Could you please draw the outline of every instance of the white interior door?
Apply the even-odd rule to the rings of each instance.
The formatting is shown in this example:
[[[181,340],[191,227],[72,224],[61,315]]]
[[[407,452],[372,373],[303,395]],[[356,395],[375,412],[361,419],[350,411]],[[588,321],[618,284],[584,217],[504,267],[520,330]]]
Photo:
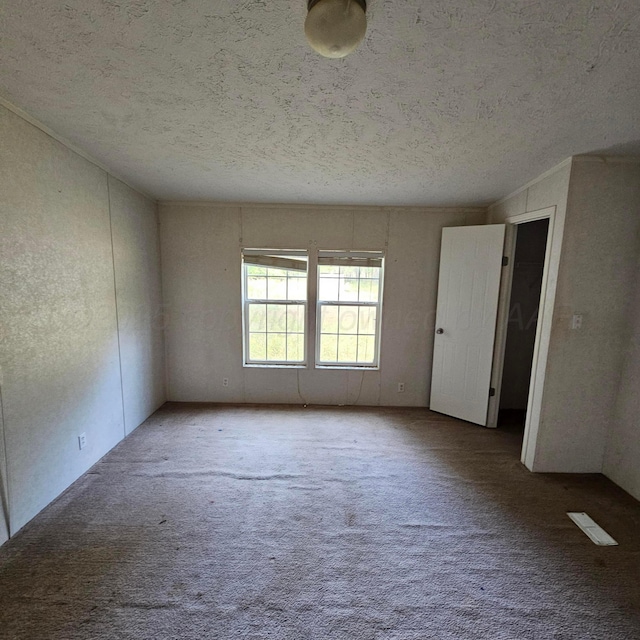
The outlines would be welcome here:
[[[430,409],[486,427],[489,396],[505,230],[505,224],[443,228],[439,277]]]

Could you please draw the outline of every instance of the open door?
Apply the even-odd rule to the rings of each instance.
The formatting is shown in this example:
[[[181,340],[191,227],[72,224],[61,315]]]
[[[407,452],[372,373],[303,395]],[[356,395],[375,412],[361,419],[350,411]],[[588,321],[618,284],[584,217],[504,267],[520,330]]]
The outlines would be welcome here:
[[[486,426],[489,398],[505,230],[505,224],[447,228],[443,228],[438,291],[430,408],[435,411],[478,424]]]

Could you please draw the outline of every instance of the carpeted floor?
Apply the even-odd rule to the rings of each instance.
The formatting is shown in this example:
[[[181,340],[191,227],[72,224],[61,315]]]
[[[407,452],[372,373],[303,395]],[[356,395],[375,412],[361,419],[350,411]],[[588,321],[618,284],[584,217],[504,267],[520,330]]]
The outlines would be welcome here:
[[[601,476],[532,475],[519,464],[520,433],[508,430],[490,431],[422,410],[219,406],[167,404],[0,550],[0,638],[39,640],[167,639],[397,640],[631,640],[640,638],[640,504]],[[568,510],[586,511],[621,543],[619,547],[596,547],[564,514]]]

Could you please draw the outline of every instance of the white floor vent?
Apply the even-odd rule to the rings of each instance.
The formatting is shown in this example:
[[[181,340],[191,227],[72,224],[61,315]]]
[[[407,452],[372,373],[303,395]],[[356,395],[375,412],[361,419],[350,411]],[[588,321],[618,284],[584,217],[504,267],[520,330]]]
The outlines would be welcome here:
[[[603,546],[614,546],[619,544],[589,516],[583,512],[568,512],[567,514],[571,519],[596,545]]]

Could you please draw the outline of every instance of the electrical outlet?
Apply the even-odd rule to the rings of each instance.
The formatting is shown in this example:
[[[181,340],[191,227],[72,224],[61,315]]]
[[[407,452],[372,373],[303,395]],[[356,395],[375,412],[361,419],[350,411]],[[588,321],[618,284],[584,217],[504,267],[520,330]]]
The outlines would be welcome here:
[[[87,444],[87,440],[86,435],[87,434],[83,433],[78,436],[78,441],[79,449],[81,450],[85,448]]]
[[[572,320],[572,330],[580,330],[582,327],[583,320],[583,316],[581,315],[573,315]]]
[[[225,378],[227,377],[223,378],[223,387],[228,387],[229,383],[229,378]]]
[[[405,392],[405,383],[401,382],[402,383],[398,383],[398,393],[402,393]]]

